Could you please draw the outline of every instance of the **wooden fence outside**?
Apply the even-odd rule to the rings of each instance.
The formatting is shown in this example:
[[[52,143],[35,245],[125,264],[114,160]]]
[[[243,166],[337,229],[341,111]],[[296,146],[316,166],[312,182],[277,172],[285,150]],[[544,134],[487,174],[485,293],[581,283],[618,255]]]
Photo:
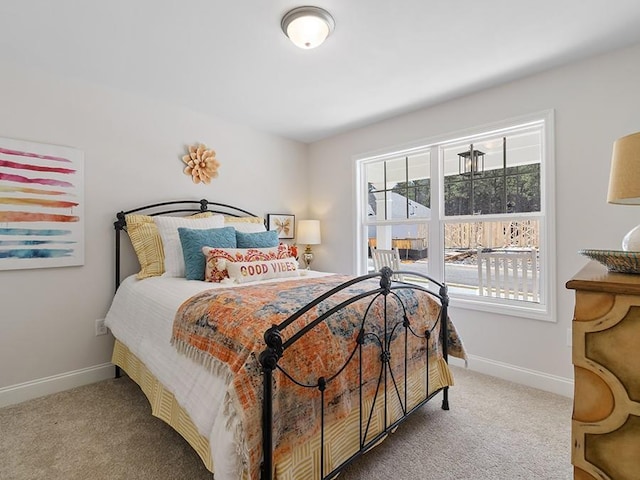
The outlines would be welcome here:
[[[517,247],[539,248],[539,220],[519,220],[517,221],[504,221],[482,222],[447,224],[445,228],[445,249],[474,249],[479,247],[492,248]]]

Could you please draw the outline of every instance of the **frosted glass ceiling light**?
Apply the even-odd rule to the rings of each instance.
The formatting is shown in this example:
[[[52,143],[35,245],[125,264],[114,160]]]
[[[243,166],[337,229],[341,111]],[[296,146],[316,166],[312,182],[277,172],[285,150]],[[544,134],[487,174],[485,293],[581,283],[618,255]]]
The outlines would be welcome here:
[[[309,49],[314,48],[322,44],[331,33],[335,26],[335,22],[332,16],[325,10],[318,7],[308,6],[303,6],[291,10],[284,15],[281,22],[281,27],[283,31],[296,46],[305,49]]]

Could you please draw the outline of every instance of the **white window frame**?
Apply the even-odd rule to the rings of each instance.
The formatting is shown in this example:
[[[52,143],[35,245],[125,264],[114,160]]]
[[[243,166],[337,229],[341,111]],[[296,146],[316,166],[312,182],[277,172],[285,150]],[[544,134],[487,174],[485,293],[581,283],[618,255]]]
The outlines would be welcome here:
[[[367,272],[367,239],[366,231],[369,225],[419,223],[419,219],[370,222],[366,214],[366,185],[363,165],[370,162],[386,160],[419,153],[431,149],[431,217],[423,220],[428,224],[429,246],[429,275],[437,279],[444,279],[444,225],[459,218],[468,220],[469,216],[457,217],[444,217],[444,205],[440,193],[444,187],[443,160],[440,155],[440,146],[450,143],[492,134],[515,127],[538,123],[542,123],[542,158],[540,168],[540,180],[541,198],[540,213],[533,216],[540,218],[539,258],[540,274],[540,303],[516,302],[504,299],[450,293],[450,305],[454,307],[553,322],[557,321],[556,313],[555,197],[554,110],[547,110],[535,113],[414,142],[410,144],[354,158],[355,200],[357,221],[356,230],[356,270],[359,275]],[[505,218],[500,216],[482,215],[482,221]],[[522,212],[518,217],[532,216]]]

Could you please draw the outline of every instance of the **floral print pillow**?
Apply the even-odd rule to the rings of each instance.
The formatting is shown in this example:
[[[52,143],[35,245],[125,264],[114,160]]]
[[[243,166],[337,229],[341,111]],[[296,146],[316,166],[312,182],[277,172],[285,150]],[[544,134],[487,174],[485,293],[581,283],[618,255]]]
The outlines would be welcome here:
[[[240,249],[241,248],[221,248],[203,247],[202,250],[206,260],[205,271],[205,281],[219,283],[229,277],[227,266],[227,262],[245,262],[266,261],[287,258],[291,257],[289,245],[281,244],[277,247]]]

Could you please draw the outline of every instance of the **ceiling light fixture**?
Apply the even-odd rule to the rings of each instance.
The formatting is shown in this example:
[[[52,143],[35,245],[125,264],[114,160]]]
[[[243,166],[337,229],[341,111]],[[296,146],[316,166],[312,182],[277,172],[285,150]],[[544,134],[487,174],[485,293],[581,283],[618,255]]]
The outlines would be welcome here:
[[[311,49],[316,47],[323,43],[327,37],[331,34],[335,26],[335,22],[332,16],[325,10],[321,8],[312,6],[303,6],[292,9],[283,16],[281,23],[281,27],[283,31],[296,46],[305,49]]]

